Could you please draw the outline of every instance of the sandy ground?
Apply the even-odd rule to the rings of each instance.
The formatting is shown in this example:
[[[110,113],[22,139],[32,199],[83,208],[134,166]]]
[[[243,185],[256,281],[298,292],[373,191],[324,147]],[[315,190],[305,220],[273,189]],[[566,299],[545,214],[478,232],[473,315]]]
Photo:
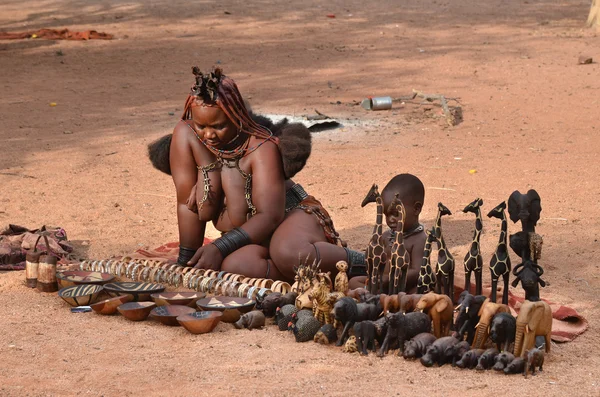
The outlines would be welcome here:
[[[444,234],[460,264],[473,230],[473,217],[458,211],[476,197],[483,197],[486,212],[517,190],[535,189],[541,194],[543,210],[538,230],[544,237],[545,296],[573,307],[590,320],[590,330],[570,344],[554,345],[542,375],[527,379],[444,368],[429,368],[394,357],[360,357],[310,343],[297,345],[291,336],[273,329],[249,332],[221,324],[212,335],[196,336],[152,322],[132,323],[121,317],[108,318],[90,314],[71,314],[60,298],[23,287],[23,272],[0,273],[0,395],[140,395],[313,394],[342,395],[360,391],[378,395],[600,395],[598,343],[599,243],[600,195],[598,125],[599,63],[581,66],[576,63],[581,54],[600,60],[600,47],[596,33],[582,29],[590,1],[419,0],[366,2],[353,0],[288,2],[262,1],[173,1],[131,2],[107,0],[95,2],[2,0],[0,31],[18,31],[44,28],[95,29],[117,35],[114,41],[71,42],[32,40],[0,42],[1,97],[0,222],[35,227],[44,224],[64,226],[80,257],[101,258],[177,240],[174,191],[170,178],[153,169],[145,156],[146,144],[173,129],[192,81],[190,65],[208,69],[219,62],[259,112],[304,115],[319,111],[347,121],[345,128],[314,135],[313,156],[297,180],[326,204],[340,233],[355,248],[365,247],[374,217],[374,207],[359,208],[360,202],[373,181],[382,185],[399,171],[417,174],[427,187],[422,222],[431,226],[439,200],[456,213],[444,221]],[[367,95],[405,96],[414,89],[461,98],[465,121],[456,127],[446,127],[435,106],[396,105],[392,111],[368,113],[355,104]],[[499,235],[499,222],[484,219],[482,245],[486,264]]]

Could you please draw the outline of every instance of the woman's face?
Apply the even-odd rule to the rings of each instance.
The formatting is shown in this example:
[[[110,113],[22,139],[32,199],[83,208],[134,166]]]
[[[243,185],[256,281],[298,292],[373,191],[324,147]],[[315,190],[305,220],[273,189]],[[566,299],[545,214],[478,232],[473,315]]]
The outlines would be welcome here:
[[[238,133],[238,126],[234,125],[220,108],[216,106],[196,106],[192,108],[192,125],[202,140],[208,145],[215,147],[222,147],[234,139]]]

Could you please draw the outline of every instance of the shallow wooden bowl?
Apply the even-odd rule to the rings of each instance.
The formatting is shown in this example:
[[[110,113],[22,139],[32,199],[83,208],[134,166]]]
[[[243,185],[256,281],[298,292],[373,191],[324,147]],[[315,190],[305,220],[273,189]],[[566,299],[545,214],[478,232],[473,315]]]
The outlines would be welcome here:
[[[58,294],[63,300],[72,306],[85,306],[89,305],[95,301],[100,293],[103,291],[103,287],[100,285],[77,285],[75,286],[67,287],[60,290]]]
[[[202,334],[211,332],[221,320],[224,314],[220,311],[201,311],[193,313],[178,316],[176,320],[188,331],[193,334]]]
[[[118,306],[133,300],[133,295],[122,295],[120,296],[114,297],[104,300],[103,300],[91,305],[92,310],[99,314],[107,315],[111,315],[117,313]]]
[[[149,302],[131,302],[123,304],[117,307],[117,310],[125,317],[130,320],[135,321],[141,321],[146,319],[150,313],[157,305],[153,302]]]
[[[151,294],[152,299],[158,306],[171,305],[183,305],[192,307],[196,308],[195,304],[196,300],[204,298],[206,294],[202,292],[164,292],[160,293]]]
[[[165,286],[161,284],[137,282],[117,282],[104,285],[105,290],[112,296],[118,296],[127,294],[132,295],[134,301],[138,302],[151,300],[150,296],[154,293],[159,293],[165,291]]]
[[[173,326],[178,326],[179,324],[177,320],[177,317],[182,315],[189,314],[196,312],[196,309],[187,306],[181,305],[165,305],[156,307],[151,311],[150,316],[162,323],[166,325]]]
[[[71,286],[86,284],[101,285],[112,282],[116,277],[108,273],[93,272],[87,271],[64,271],[62,272],[57,272],[56,275],[57,281],[60,288],[65,288]]]
[[[214,297],[204,298],[197,301],[196,304],[198,308],[204,311],[219,311],[223,312],[222,322],[232,323],[238,321],[242,314],[252,311],[256,303],[255,301],[245,298],[221,296],[216,296]]]

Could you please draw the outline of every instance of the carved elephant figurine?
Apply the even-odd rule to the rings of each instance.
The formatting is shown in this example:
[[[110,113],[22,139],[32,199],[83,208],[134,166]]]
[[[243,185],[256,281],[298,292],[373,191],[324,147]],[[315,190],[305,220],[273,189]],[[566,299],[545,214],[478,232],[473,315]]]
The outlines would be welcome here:
[[[550,353],[552,322],[552,312],[550,307],[546,302],[542,301],[532,302],[525,300],[522,305],[516,321],[516,329],[514,353],[515,357],[526,357],[526,352],[534,347],[536,336],[545,336],[546,353]]]
[[[466,340],[470,345],[472,344],[475,336],[475,328],[479,321],[479,311],[487,298],[482,295],[472,295],[465,291],[464,291],[459,299],[459,304],[457,308],[459,310],[455,324],[455,330],[457,330],[461,339],[461,341],[465,334],[467,335]]]
[[[520,220],[522,224],[522,230],[525,232],[534,232],[537,222],[540,218],[540,213],[542,209],[540,196],[535,190],[531,189],[525,194],[523,194],[518,191],[514,191],[510,196],[508,200],[508,210],[511,220],[515,223]]]
[[[386,315],[389,313],[395,313],[400,311],[400,305],[401,299],[406,293],[401,291],[400,293],[392,295],[380,294],[380,303],[383,309],[383,314]]]
[[[400,312],[405,313],[409,313],[415,311],[415,309],[416,305],[423,295],[421,294],[406,294],[400,296]]]
[[[499,304],[492,302],[488,299],[485,300],[478,313],[480,317],[479,322],[476,327],[476,334],[472,346],[475,349],[479,349],[483,347],[489,336],[489,328],[492,322],[492,318],[499,313],[510,313],[510,310],[508,306],[503,304]]]
[[[452,301],[447,295],[430,292],[431,293],[424,294],[418,302],[415,308],[428,314],[432,321],[433,325],[433,333],[437,339],[444,336],[448,336],[452,325],[454,308],[453,307]]]

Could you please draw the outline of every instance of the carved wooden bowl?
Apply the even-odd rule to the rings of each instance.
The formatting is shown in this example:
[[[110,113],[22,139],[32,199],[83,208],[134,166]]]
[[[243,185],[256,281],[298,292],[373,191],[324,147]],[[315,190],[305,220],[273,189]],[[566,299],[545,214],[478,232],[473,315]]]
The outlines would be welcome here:
[[[96,313],[106,315],[111,315],[116,313],[119,306],[125,303],[133,301],[133,295],[123,295],[115,297],[100,301],[94,304],[90,305],[91,307]]]
[[[96,300],[99,294],[103,291],[103,287],[100,285],[77,285],[75,286],[67,287],[60,290],[58,294],[64,301],[68,303],[72,306],[84,306],[89,305]]]
[[[216,296],[198,300],[196,304],[198,308],[204,311],[219,311],[223,312],[223,316],[220,321],[231,323],[238,321],[242,314],[244,314],[250,311],[254,308],[256,302],[252,300],[245,298],[221,296]]]
[[[123,304],[117,307],[117,310],[125,317],[130,320],[135,321],[142,321],[146,319],[150,313],[156,306],[155,302],[131,302]]]
[[[176,320],[188,331],[193,334],[204,334],[212,331],[222,319],[223,315],[222,311],[202,311],[178,316]]]
[[[192,307],[196,308],[195,302],[199,299],[205,298],[206,294],[202,292],[164,292],[160,293],[156,293],[151,295],[152,300],[159,306],[170,305],[183,305]]]
[[[150,294],[163,292],[165,289],[164,285],[160,284],[137,282],[117,282],[104,285],[105,290],[112,296],[116,296],[128,294],[133,296],[133,301],[139,302],[144,301],[151,301]]]
[[[88,284],[101,285],[112,282],[116,277],[108,273],[93,272],[87,271],[64,271],[62,272],[57,272],[56,275],[57,281],[60,288],[64,288],[77,285]]]
[[[165,305],[156,307],[151,311],[150,316],[153,318],[166,325],[173,326],[178,326],[179,324],[176,318],[181,315],[190,314],[196,312],[196,309],[187,306],[181,305]]]

